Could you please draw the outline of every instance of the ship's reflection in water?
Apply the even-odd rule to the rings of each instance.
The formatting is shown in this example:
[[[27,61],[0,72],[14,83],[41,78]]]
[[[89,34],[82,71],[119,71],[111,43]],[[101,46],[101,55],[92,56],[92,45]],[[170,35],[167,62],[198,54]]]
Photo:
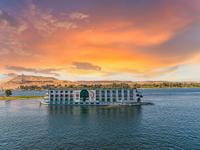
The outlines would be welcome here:
[[[101,116],[101,115],[114,118],[120,118],[122,117],[126,119],[131,118],[136,118],[140,117],[141,113],[141,106],[49,106],[47,109],[50,117],[51,116],[61,115],[72,116],[82,116],[87,117]]]
[[[107,148],[105,147],[115,148],[112,146],[108,146],[109,144],[114,145],[120,138],[124,143],[129,142],[126,140],[134,134],[138,134],[140,131],[141,116],[142,108],[137,106],[123,106],[119,107],[99,106],[47,106],[48,116],[48,129],[49,135],[54,135],[54,137],[60,137],[53,140],[62,143],[58,144],[56,148],[64,148],[68,147],[70,149],[74,147],[74,146],[92,148],[98,147],[102,147]]]
[[[47,108],[48,112],[49,121],[50,125],[52,120],[53,125],[56,119],[60,124],[60,125],[64,122],[68,123],[68,125],[79,122],[81,126],[82,123],[83,125],[83,121],[88,121],[84,123],[87,124],[87,122],[92,122],[93,126],[96,122],[96,124],[100,123],[100,124],[104,123],[105,125],[108,124],[112,125],[114,123],[120,123],[118,124],[125,123],[137,124],[140,122],[141,118],[141,113],[142,107],[140,106],[113,106],[115,107],[107,106],[50,106]]]

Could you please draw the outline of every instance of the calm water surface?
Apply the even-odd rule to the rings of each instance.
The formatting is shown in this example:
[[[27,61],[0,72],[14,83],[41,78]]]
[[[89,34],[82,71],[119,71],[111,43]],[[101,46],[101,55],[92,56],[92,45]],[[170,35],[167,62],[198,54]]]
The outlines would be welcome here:
[[[0,149],[4,150],[23,149],[39,149],[43,150],[48,149],[117,149],[147,149],[158,150],[162,149],[171,150],[175,149],[180,150],[184,149],[188,150],[195,149],[200,149],[200,89],[156,89],[152,90],[143,90],[144,97],[144,101],[151,101],[156,105],[137,107],[117,107],[113,108],[109,107],[65,107],[59,106],[49,107],[40,105],[38,100],[0,101]]]

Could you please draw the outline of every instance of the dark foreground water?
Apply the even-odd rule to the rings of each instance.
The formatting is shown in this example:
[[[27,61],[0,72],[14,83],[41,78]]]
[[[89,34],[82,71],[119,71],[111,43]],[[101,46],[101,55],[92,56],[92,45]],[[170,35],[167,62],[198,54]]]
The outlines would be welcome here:
[[[0,101],[0,149],[5,150],[24,149],[26,150],[39,149],[43,150],[48,149],[98,149],[148,149],[157,150],[167,149],[171,150],[188,149],[200,149],[200,89],[157,89],[155,90],[143,90],[145,101],[149,101],[154,102],[155,105],[138,107],[118,107],[114,108],[108,107],[56,107],[40,106],[39,101],[37,100],[4,101]]]

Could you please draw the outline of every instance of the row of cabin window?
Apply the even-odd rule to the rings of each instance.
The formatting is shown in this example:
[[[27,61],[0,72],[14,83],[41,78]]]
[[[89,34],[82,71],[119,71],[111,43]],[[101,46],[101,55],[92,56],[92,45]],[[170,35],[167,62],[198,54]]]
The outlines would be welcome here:
[[[71,91],[50,91],[50,93],[55,93],[53,92],[58,93],[73,93],[72,89]]]
[[[106,96],[105,94],[103,95],[99,96],[101,95],[96,95],[96,97],[116,97],[118,96],[116,95],[114,95],[110,96],[112,95],[108,95]],[[122,98],[127,97],[133,97],[133,95],[128,95],[130,96],[126,95],[122,96],[123,95],[118,95],[119,98],[120,96],[121,98],[124,97]]]
[[[128,100],[128,98],[131,100],[135,99],[132,97],[134,96],[130,97],[126,97],[128,96],[122,97],[117,97],[119,98],[115,97],[108,97],[102,96],[104,97],[99,98],[101,97],[96,97],[96,100],[107,99],[111,99],[116,100],[114,99],[123,100],[121,99],[126,100]]]
[[[96,93],[101,92],[99,91],[103,92],[107,91],[107,93],[110,93],[112,91],[113,93],[117,93],[115,92],[118,91],[118,93],[122,92],[122,90],[100,90],[96,90]],[[55,93],[53,92],[58,93],[73,93],[73,90],[67,91],[52,91],[54,90],[50,91],[50,93]],[[132,92],[135,90],[123,90],[124,92],[128,92],[128,91]]]
[[[100,92],[103,93],[107,92],[107,94],[113,92],[111,93],[116,93],[118,91],[118,93],[122,93],[122,90],[102,90],[100,91],[101,90],[96,90],[96,94],[100,94]],[[129,90],[129,93],[133,94],[134,92],[134,90]],[[128,90],[123,90],[123,93],[128,93]]]
[[[107,92],[108,93],[112,93],[110,92],[115,93],[117,92],[115,91],[118,91],[118,93],[122,93],[122,90],[103,90],[96,90],[96,94],[100,93],[100,92],[101,91],[101,93],[103,93]],[[71,91],[50,91],[50,93],[55,93],[53,92],[58,93],[73,93],[72,89]],[[124,93],[128,93],[128,90],[123,90]],[[130,90],[129,89],[130,93],[134,93],[134,90]]]
[[[57,101],[64,101],[62,100],[69,101],[74,101],[74,99],[55,99],[56,102]],[[55,100],[52,98],[49,100],[52,102]]]
[[[97,102],[65,102],[65,104],[77,104],[75,105],[82,104],[89,104],[94,105],[95,104],[99,105],[101,103]],[[49,103],[53,104],[54,103],[59,104],[61,103],[57,101],[55,102],[52,101]]]
[[[74,97],[74,95],[70,95],[66,94],[66,95],[61,94],[59,95],[55,95],[51,94],[50,97],[65,97],[63,96],[68,97]]]
[[[52,98],[50,101],[50,103],[57,102],[58,102],[62,103],[63,101],[63,99],[57,100],[59,99],[55,99],[55,102]],[[106,99],[108,100],[103,99],[100,101],[105,102],[111,102],[111,99]],[[65,102],[75,102],[73,100],[67,101],[69,100],[65,100]],[[112,102],[116,102],[118,100],[114,99],[113,98]],[[97,101],[98,101],[98,100],[97,99]]]
[[[122,94],[117,94],[119,95],[113,94],[112,97],[118,97],[116,96],[121,97],[122,97]],[[129,94],[130,98],[131,97],[135,96],[133,94]],[[105,97],[105,94],[101,94],[101,97]],[[107,94],[107,97],[111,97],[111,94]],[[124,94],[124,97],[128,97],[128,94]],[[97,94],[96,97],[100,97],[100,94]]]
[[[100,101],[105,102],[105,101],[110,102],[111,101],[116,102],[117,100],[116,98],[110,99],[112,98],[103,98],[99,99],[101,98],[96,98],[96,101]],[[65,101],[63,100],[68,101],[74,101],[74,99],[70,98],[69,100],[68,98],[62,99],[63,98],[57,99],[56,97],[55,101]],[[53,97],[52,99],[51,97],[50,101],[54,101]],[[125,98],[122,100],[125,100],[125,101],[129,99]],[[123,99],[122,98],[118,98],[118,100],[121,100]],[[130,100],[134,100],[131,96]]]
[[[52,94],[49,96],[53,97],[53,96],[57,97],[61,96],[59,97],[64,97],[64,95],[63,94],[57,95],[59,94],[55,95]],[[65,94],[65,97],[70,97],[68,96],[72,97],[75,95],[71,94],[72,95]],[[113,97],[117,96],[116,94],[112,94],[112,98]],[[118,98],[119,97],[122,97],[122,94],[118,94]],[[105,93],[101,95],[101,96],[105,96]],[[107,96],[111,96],[111,94],[107,94]],[[128,96],[128,94],[124,94],[124,96]],[[129,96],[133,96],[133,94],[129,94]],[[98,96],[100,96],[100,94],[95,95]]]
[[[70,95],[65,95],[66,100],[67,99],[71,98],[72,100],[74,98],[73,95],[68,96]],[[121,94],[119,97],[118,95],[118,98],[122,98],[127,99],[128,97],[128,95],[124,95],[124,96],[123,98]],[[51,98],[55,98],[53,97],[57,98],[60,96],[58,95],[50,95]],[[97,96],[95,97],[99,99],[100,97],[99,95],[95,95]],[[103,98],[105,98],[106,96],[105,95],[100,96]],[[111,98],[110,94],[109,96],[108,94],[107,97],[107,98]],[[116,94],[115,97],[113,94],[112,97],[113,98],[116,98]],[[60,95],[61,98],[65,96],[64,95]],[[134,96],[133,95],[129,95],[130,98]]]

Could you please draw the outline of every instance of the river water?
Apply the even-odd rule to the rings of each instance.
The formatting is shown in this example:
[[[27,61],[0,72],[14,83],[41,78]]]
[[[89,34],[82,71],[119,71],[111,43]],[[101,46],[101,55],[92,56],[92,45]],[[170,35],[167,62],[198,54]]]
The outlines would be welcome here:
[[[174,149],[179,150],[186,149],[184,150],[200,149],[200,89],[147,89],[143,91],[144,97],[144,101],[149,101],[155,104],[138,107],[80,107],[48,106],[40,105],[39,100],[32,100],[0,101],[0,149],[4,150],[25,149],[45,150],[46,149],[54,150],[59,149],[126,149],[133,149],[172,150]]]

